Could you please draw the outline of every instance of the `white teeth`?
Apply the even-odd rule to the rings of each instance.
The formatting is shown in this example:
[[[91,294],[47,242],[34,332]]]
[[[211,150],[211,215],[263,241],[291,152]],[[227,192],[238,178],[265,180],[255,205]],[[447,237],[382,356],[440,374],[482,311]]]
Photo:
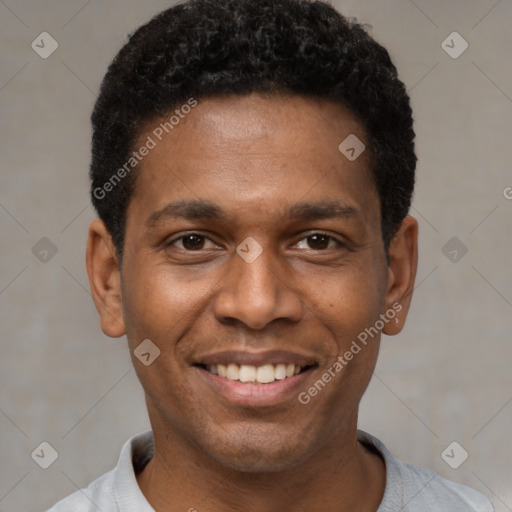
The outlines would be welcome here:
[[[218,375],[222,377],[226,377],[227,373],[227,368],[225,365],[219,364],[217,367]],[[211,368],[210,366],[209,368]]]
[[[256,366],[242,365],[241,364],[239,374],[239,378],[240,382],[254,382],[256,379]]]
[[[257,369],[256,381],[260,383],[272,383],[275,379],[275,369],[273,365],[269,364],[261,366]]]
[[[275,379],[278,380],[282,380],[286,378],[286,365],[284,364],[277,364],[275,368]]]
[[[229,364],[227,367],[226,376],[228,379],[233,380],[238,380],[239,378],[239,366],[235,364]]]
[[[235,381],[239,381],[245,383],[254,383],[265,384],[274,382],[276,380],[284,380],[300,373],[303,367],[293,364],[267,364],[259,366],[249,365],[239,365],[232,363],[227,365],[222,364],[214,365],[208,365],[207,369],[210,373]]]

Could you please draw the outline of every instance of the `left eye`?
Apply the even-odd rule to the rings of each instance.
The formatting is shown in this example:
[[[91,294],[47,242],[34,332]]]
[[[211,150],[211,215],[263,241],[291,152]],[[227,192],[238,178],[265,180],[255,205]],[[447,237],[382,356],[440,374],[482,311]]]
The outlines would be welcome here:
[[[322,233],[318,233],[309,236],[301,240],[297,245],[300,249],[306,249],[323,250],[331,248],[342,245],[342,244],[330,236]],[[304,247],[306,243],[309,247]]]

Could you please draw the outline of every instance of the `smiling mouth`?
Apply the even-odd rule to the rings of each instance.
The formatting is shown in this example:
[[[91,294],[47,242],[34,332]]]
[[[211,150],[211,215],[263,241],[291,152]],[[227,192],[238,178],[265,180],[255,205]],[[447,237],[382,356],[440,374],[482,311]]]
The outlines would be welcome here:
[[[200,364],[198,366],[212,374],[229,380],[247,384],[269,384],[278,381],[286,380],[315,367],[316,365],[310,365],[302,366],[294,364],[266,364],[259,366],[231,363],[229,364],[218,364],[208,365]]]

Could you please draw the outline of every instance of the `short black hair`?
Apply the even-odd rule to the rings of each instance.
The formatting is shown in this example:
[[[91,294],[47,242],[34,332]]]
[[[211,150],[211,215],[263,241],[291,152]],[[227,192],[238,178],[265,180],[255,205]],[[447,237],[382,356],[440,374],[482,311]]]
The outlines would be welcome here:
[[[131,160],[135,144],[150,121],[169,116],[176,107],[208,97],[257,93],[285,93],[334,101],[346,107],[364,127],[371,155],[370,166],[380,200],[383,240],[386,251],[400,224],[409,211],[414,187],[416,162],[412,113],[408,94],[386,49],[378,43],[354,20],[349,20],[324,1],[302,0],[188,0],[160,13],[134,33],[112,62],[104,78],[92,116],[93,132],[90,174],[92,202],[111,235],[121,263],[125,233],[126,213],[136,180],[136,172],[131,172],[128,162],[135,168],[138,162]]]

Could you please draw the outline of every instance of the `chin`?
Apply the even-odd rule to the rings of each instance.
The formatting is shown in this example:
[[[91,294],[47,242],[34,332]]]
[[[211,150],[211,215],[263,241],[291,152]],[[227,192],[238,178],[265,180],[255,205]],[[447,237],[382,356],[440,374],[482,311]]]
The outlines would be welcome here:
[[[303,433],[278,432],[280,427],[273,424],[267,429],[255,428],[254,432],[248,425],[241,427],[241,431],[236,433],[231,431],[228,436],[226,431],[222,432],[220,436],[209,436],[207,443],[202,442],[203,453],[226,468],[243,473],[268,473],[284,471],[298,464],[307,457],[309,450]]]

